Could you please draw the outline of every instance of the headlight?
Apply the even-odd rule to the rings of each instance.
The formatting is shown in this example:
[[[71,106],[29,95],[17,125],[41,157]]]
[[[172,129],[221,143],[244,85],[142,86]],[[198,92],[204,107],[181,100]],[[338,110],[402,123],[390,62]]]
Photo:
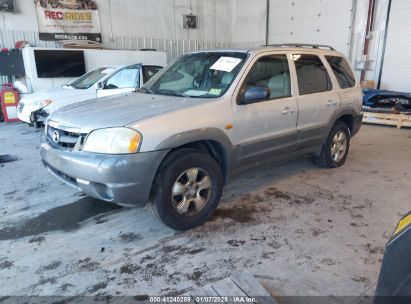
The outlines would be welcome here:
[[[138,152],[141,144],[142,137],[140,133],[131,129],[122,127],[120,128],[113,128],[101,129],[91,132],[87,138],[84,146],[83,151],[107,154],[129,154]]]
[[[43,108],[49,105],[54,101],[51,100],[44,100],[40,102],[40,107]]]

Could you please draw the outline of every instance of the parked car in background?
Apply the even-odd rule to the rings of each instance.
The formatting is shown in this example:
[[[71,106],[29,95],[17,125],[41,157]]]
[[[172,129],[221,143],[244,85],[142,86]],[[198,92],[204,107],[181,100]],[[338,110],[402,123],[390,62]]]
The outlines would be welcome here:
[[[70,82],[62,87],[30,94],[21,99],[18,106],[18,118],[27,123],[32,124],[36,127],[41,127],[46,117],[57,109],[67,105],[72,104],[90,99],[120,94],[137,90],[139,88],[162,68],[161,66],[136,64],[132,65],[119,67],[104,67],[96,69]]]
[[[57,178],[95,198],[124,205],[144,205],[149,201],[149,208],[171,227],[177,229],[189,229],[202,223],[210,217],[219,203],[223,186],[232,173],[300,155],[314,155],[318,164],[326,168],[335,168],[343,165],[347,159],[351,138],[359,131],[362,120],[362,93],[349,64],[343,55],[333,50],[321,49],[317,46],[299,47],[282,45],[248,50],[228,50],[208,51],[186,54],[166,67],[136,93],[86,102],[54,112],[47,121],[45,140],[40,149],[44,165]]]

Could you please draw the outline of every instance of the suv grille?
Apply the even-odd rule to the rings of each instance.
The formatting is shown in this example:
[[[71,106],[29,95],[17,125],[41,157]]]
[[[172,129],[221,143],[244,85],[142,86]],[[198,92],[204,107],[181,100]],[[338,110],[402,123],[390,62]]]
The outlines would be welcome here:
[[[86,134],[71,132],[60,129],[55,128],[49,125],[47,127],[47,140],[53,147],[57,147],[63,149],[70,150],[74,149],[79,150],[82,148]]]

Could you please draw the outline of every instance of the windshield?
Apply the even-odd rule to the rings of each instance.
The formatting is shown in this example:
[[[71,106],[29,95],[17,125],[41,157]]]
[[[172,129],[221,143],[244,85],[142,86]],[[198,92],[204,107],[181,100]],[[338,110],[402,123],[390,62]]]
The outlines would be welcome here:
[[[152,79],[146,86],[142,88],[141,92],[154,94],[178,96],[191,97],[214,98],[222,96],[228,90],[244,63],[248,53],[234,52],[203,52],[184,55],[167,67]]]
[[[107,68],[100,68],[87,73],[80,77],[67,84],[67,86],[71,87],[75,89],[87,89],[89,88],[105,77],[105,76],[113,71],[113,69]]]

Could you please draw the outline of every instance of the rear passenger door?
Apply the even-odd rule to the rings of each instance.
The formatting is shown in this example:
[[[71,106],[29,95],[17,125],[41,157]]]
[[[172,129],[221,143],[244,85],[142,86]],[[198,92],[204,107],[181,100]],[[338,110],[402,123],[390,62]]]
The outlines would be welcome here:
[[[251,67],[245,74],[246,76],[242,80],[240,88],[233,106],[234,110],[235,124],[234,132],[235,144],[238,148],[239,158],[238,168],[255,162],[266,161],[291,152],[295,149],[297,142],[297,135],[296,128],[298,113],[297,102],[292,93],[292,84],[289,66],[289,56],[285,54],[267,54],[259,57],[252,62]],[[239,97],[250,87],[262,87],[270,90],[270,97],[266,100],[261,100],[246,104],[242,104]]]
[[[299,134],[299,139],[298,150],[306,150],[322,146],[328,134],[330,121],[336,112],[339,111],[341,103],[338,92],[338,88],[334,88],[330,75],[322,58],[315,54],[292,54],[298,85],[299,96],[298,97],[298,103],[299,113],[297,125],[297,130]]]
[[[337,81],[340,87],[340,95],[342,103],[341,106],[343,112],[345,109],[349,110],[354,108],[357,112],[361,112],[362,98],[362,91],[357,86],[354,74],[349,64],[345,58],[338,56],[325,56],[326,59],[335,75]]]

